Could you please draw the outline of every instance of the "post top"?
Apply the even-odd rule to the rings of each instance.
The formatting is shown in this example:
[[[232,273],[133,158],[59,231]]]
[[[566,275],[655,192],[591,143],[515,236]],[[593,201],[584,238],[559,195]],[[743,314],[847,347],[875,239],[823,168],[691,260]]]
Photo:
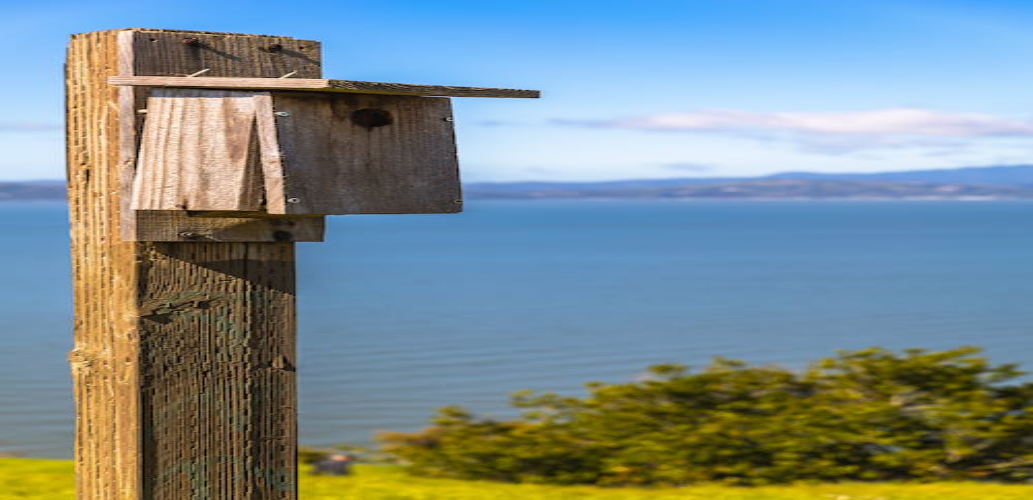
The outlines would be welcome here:
[[[222,36],[245,37],[275,38],[290,39],[295,39],[294,37],[279,35],[251,34],[243,33],[218,32],[191,30],[181,30],[157,28],[113,28],[115,29],[100,30],[88,32],[77,33],[70,35],[73,37],[101,33],[129,32],[146,33],[166,33],[180,35],[217,35]]]
[[[444,86],[325,79],[281,78],[199,77],[131,76],[113,76],[108,78],[109,83],[115,85],[191,88],[211,88],[241,90],[278,90],[396,95],[452,97],[534,98],[540,98],[540,91],[534,90]]]

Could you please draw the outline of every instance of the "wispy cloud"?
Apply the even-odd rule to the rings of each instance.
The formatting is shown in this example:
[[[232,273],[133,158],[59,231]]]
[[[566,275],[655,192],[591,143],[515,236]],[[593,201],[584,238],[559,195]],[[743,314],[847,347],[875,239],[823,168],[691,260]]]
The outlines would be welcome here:
[[[0,132],[23,132],[46,131],[51,131],[60,130],[64,127],[60,124],[48,123],[20,122],[0,122]]]
[[[713,165],[685,162],[680,162],[678,163],[670,163],[661,165],[662,168],[671,170],[696,173],[703,173],[715,171],[715,167]]]
[[[656,131],[725,133],[765,140],[790,140],[814,151],[835,152],[874,148],[925,147],[946,142],[977,138],[1000,137],[1033,137],[1033,120],[1021,120],[1002,118],[980,113],[954,113],[915,108],[889,108],[866,111],[813,113],[801,112],[764,113],[733,110],[706,110],[694,112],[657,114],[620,119],[591,121],[557,120],[556,123],[581,126]]]
[[[731,110],[709,110],[696,112],[649,115],[609,121],[566,122],[593,126],[649,130],[694,131],[790,131],[829,134],[862,135],[906,135],[960,137],[1006,136],[1033,136],[1033,121],[1011,120],[977,113],[951,113],[913,108],[892,108],[870,111],[831,113],[761,113]]]

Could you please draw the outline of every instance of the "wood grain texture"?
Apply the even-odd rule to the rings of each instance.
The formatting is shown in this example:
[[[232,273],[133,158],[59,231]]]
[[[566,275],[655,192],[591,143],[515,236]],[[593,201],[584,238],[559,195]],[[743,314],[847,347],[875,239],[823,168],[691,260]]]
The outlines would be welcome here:
[[[276,137],[280,148],[279,155],[264,162],[266,173],[267,211],[272,214],[364,214],[453,213],[461,211],[462,203],[450,101],[446,98],[345,94],[317,94],[273,92],[273,104],[277,112],[288,116],[275,116]],[[268,135],[260,130],[272,126],[263,122],[259,112],[259,136]],[[274,184],[268,179],[283,179],[282,191]]]
[[[540,91],[533,90],[427,85],[326,79],[286,78],[226,78],[212,77],[206,72],[206,76],[190,77],[158,77],[136,76],[132,77],[116,76],[109,78],[108,82],[115,85],[165,87],[237,89],[242,90],[285,90],[417,96],[461,97],[508,98],[540,98]]]
[[[258,139],[254,133],[256,111],[252,92],[198,89],[154,89],[147,101],[147,114],[143,130],[133,187],[132,210],[204,210],[257,211],[262,207],[264,195],[261,169],[251,144]]]
[[[120,124],[117,109],[119,91],[105,84],[106,77],[119,71],[119,57],[116,31],[75,35],[68,48],[67,81],[67,165],[71,227],[71,257],[74,293],[75,337],[73,350],[69,353],[76,405],[76,428],[75,447],[77,498],[85,500],[138,500],[142,491],[139,386],[139,334],[136,311],[139,245],[119,242],[118,229],[122,201],[118,196],[121,168],[119,153]]]
[[[152,30],[117,30],[76,35],[71,40],[67,67],[68,111],[68,165],[75,309],[75,346],[70,355],[77,404],[76,429],[77,496],[84,500],[296,500],[296,427],[294,374],[295,312],[294,295],[294,251],[292,243],[226,243],[218,242],[164,243],[120,241],[122,215],[129,202],[126,185],[134,163],[139,126],[137,110],[143,107],[147,89],[109,86],[106,80],[111,75],[184,75],[208,67],[215,76],[271,77],[297,70],[300,77],[320,77],[318,43],[275,37]],[[182,213],[183,219],[202,220]]]
[[[296,499],[296,443],[294,255],[292,243],[174,243],[153,245],[143,258],[151,264],[142,270],[140,282],[152,292],[140,300],[140,364],[143,448],[144,499]]]

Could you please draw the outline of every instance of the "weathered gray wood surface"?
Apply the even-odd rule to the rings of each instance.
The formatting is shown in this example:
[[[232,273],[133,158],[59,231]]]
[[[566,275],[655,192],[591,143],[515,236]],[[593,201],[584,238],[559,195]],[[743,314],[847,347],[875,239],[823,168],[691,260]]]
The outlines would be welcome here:
[[[117,76],[111,77],[108,81],[115,85],[198,88],[212,88],[250,90],[289,90],[419,96],[508,98],[540,98],[540,92],[535,90],[426,85],[342,80],[294,78],[226,78],[212,77],[206,72],[205,76],[191,77],[180,77]]]
[[[184,75],[209,67],[212,76],[274,77],[294,71],[302,78],[320,78],[319,43],[279,37],[151,30],[116,30],[76,35],[70,43],[68,65],[68,164],[76,322],[75,346],[70,355],[77,404],[76,457],[78,498],[85,500],[296,500],[296,456],[294,248],[292,243],[145,243],[121,241],[120,226],[135,232],[137,218],[130,209],[127,183],[132,177],[146,88],[109,86],[110,75]],[[204,218],[183,213],[175,215],[189,221],[191,231]]]
[[[363,214],[452,213],[461,211],[462,203],[450,101],[446,98],[345,94],[321,94],[273,92],[273,107],[287,116],[275,116],[275,132],[281,155],[263,162],[266,169],[267,211],[272,214]],[[273,125],[260,119],[259,129]],[[260,131],[260,135],[269,135],[269,131]]]

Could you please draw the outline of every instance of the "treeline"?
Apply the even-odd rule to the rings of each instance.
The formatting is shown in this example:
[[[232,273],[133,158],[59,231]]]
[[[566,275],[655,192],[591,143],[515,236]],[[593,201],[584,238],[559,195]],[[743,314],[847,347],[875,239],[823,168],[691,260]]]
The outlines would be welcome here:
[[[644,379],[624,384],[591,383],[585,397],[526,392],[515,395],[512,404],[523,411],[520,418],[502,420],[479,417],[457,406],[441,409],[430,427],[415,433],[382,434],[383,448],[404,460],[416,474],[439,477],[560,484],[633,485],[684,485],[709,481],[749,485],[810,481],[978,480],[1021,483],[1033,479],[1033,383],[1020,380],[1023,374],[1015,365],[991,365],[975,347],[936,352],[914,349],[898,352],[874,348],[837,354],[798,371],[772,366],[758,366],[722,358],[697,371],[681,365],[653,365]]]

